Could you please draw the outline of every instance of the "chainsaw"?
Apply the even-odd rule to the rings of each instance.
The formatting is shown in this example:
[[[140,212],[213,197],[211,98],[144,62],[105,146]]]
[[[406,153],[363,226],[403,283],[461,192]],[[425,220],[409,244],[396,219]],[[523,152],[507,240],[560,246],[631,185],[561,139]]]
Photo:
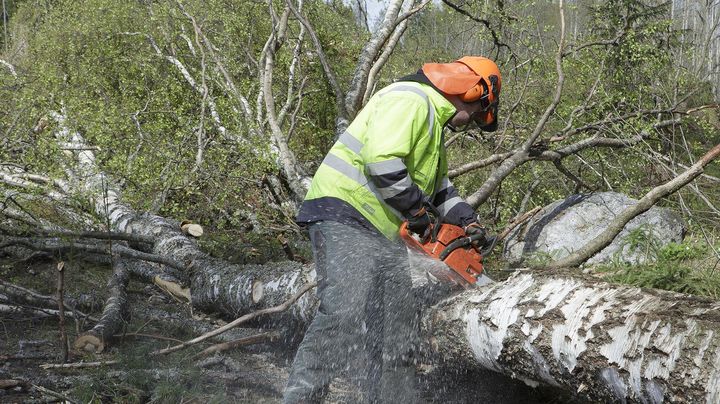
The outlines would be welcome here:
[[[424,237],[411,232],[407,227],[407,221],[403,222],[399,231],[400,236],[410,248],[421,252],[444,263],[465,281],[471,285],[475,285],[481,279],[480,285],[492,281],[483,272],[483,256],[487,255],[495,245],[497,239],[495,237],[487,238],[485,234],[466,235],[462,227],[442,222],[442,217],[432,204],[426,204],[435,219]]]

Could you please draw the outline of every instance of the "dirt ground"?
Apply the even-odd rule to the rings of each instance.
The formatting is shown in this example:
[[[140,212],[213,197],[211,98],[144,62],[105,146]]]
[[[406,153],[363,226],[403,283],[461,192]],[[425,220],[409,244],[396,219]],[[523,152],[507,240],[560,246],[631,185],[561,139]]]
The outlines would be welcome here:
[[[0,403],[76,402],[81,403],[136,403],[279,403],[296,347],[283,339],[234,349],[223,354],[197,359],[192,357],[211,344],[202,344],[162,357],[150,357],[147,353],[174,343],[150,337],[132,337],[116,338],[105,352],[96,355],[71,351],[69,362],[118,361],[115,365],[80,369],[41,369],[40,364],[59,363],[61,356],[57,316],[0,313],[0,381],[9,379],[22,380],[25,386],[0,390]],[[541,403],[568,402],[567,398],[552,392],[532,389],[521,383],[490,372],[455,374],[445,369],[425,364],[419,367],[418,380],[424,401],[442,403],[486,402],[501,403]],[[224,322],[209,315],[193,313],[188,305],[175,301],[159,289],[132,280],[128,292],[132,315],[124,332],[187,340],[217,327]],[[0,279],[50,295],[55,287],[55,263],[46,261],[26,263],[15,263],[0,260]],[[109,269],[66,263],[67,295],[74,296],[91,293],[91,300],[102,302]],[[326,403],[353,403],[358,399],[348,382],[337,378],[332,384]],[[260,333],[265,330],[250,328],[238,328],[220,337],[214,343]],[[67,319],[67,333],[71,344],[78,332],[90,327],[82,321]],[[90,314],[99,315],[101,308],[99,304]]]

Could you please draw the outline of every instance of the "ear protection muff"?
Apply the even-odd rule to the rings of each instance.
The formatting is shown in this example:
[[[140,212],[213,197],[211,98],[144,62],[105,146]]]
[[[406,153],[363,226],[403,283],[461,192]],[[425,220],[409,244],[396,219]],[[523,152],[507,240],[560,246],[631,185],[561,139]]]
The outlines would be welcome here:
[[[497,103],[493,103],[487,108],[477,113],[474,121],[482,128],[486,126],[491,125],[496,122],[497,108]]]
[[[497,76],[491,75],[489,78],[492,90],[489,92],[488,85],[482,77],[479,82],[464,94],[460,95],[461,100],[469,103],[481,101],[483,109],[476,114],[475,122],[481,127],[493,124],[496,118],[499,98],[497,80]]]
[[[489,78],[492,90],[490,92],[488,87],[489,87],[484,78],[480,78],[477,84],[464,93],[460,95],[460,99],[465,102],[471,103],[480,100],[486,100],[486,106],[497,102],[499,95],[498,77],[492,74]]]
[[[487,85],[481,77],[479,82],[469,90],[463,94],[459,95],[461,100],[467,103],[471,103],[477,101],[481,99],[488,94]]]

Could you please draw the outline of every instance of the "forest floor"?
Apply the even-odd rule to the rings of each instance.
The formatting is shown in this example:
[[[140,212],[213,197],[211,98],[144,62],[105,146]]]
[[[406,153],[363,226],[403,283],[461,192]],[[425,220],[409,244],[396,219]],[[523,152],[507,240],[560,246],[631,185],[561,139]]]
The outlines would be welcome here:
[[[13,315],[0,314],[0,381],[10,379],[22,380],[30,387],[0,390],[0,403],[21,403],[58,402],[62,396],[70,402],[224,403],[230,402],[267,403],[280,402],[296,347],[279,340],[239,348],[199,359],[192,358],[210,344],[199,344],[178,352],[160,357],[150,357],[148,353],[175,343],[147,337],[117,337],[102,354],[79,353],[71,349],[69,362],[117,361],[116,364],[92,368],[70,369],[41,369],[40,364],[59,363],[61,356],[57,316]],[[518,403],[542,403],[567,402],[567,397],[558,396],[556,392],[533,389],[520,382],[491,372],[454,374],[441,367],[425,364],[418,367],[418,382],[423,399],[429,402],[458,403],[469,402]],[[124,333],[151,335],[187,340],[224,324],[222,320],[200,313],[192,313],[189,305],[174,300],[158,288],[131,280],[128,291],[131,316]],[[0,260],[0,279],[49,295],[54,293],[56,263],[48,261],[12,262]],[[76,297],[91,290],[99,306],[88,314],[100,316],[109,269],[85,266],[79,263],[65,263],[67,295]],[[327,403],[353,403],[358,398],[345,380],[337,379],[332,383]],[[265,330],[250,328],[237,328],[213,341],[215,343],[260,333]],[[80,330],[89,329],[88,324],[68,318],[66,323],[70,345]],[[42,392],[31,385],[41,386],[51,391]]]

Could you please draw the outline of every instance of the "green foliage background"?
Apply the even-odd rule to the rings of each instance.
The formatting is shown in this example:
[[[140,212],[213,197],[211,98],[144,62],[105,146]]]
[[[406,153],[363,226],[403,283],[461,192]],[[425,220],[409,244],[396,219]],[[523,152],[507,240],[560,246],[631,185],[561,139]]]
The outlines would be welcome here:
[[[9,23],[4,25],[1,58],[15,65],[17,77],[0,67],[0,131],[3,137],[0,159],[51,176],[63,175],[63,152],[54,141],[55,121],[48,119],[50,112],[64,112],[72,129],[79,131],[96,150],[102,168],[122,183],[125,199],[136,208],[182,219],[189,218],[230,235],[247,231],[253,220],[267,224],[269,231],[299,234],[292,224],[292,211],[275,208],[274,200],[288,196],[271,194],[265,184],[269,176],[278,174],[278,165],[272,158],[268,126],[244,120],[237,100],[226,91],[210,55],[201,51],[200,41],[183,10],[192,15],[212,44],[234,82],[255,108],[260,87],[256,63],[272,30],[271,18],[280,18],[282,3],[213,1],[7,0]],[[678,62],[694,50],[678,23],[670,19],[667,5],[651,5],[635,0],[601,0],[566,4],[568,54],[562,62],[566,80],[561,103],[545,127],[543,139],[559,133],[572,118],[576,128],[608,117],[655,110],[680,102],[686,109],[715,102],[708,79]],[[559,33],[559,17],[552,1],[521,1],[509,3],[477,2],[464,5],[471,18],[435,2],[413,17],[404,36],[382,72],[377,88],[418,69],[424,62],[452,60],[466,54],[485,54],[497,60],[503,73],[500,133],[473,133],[450,146],[451,167],[513,148],[531,133],[551,99],[557,79],[554,60]],[[614,190],[637,197],[671,177],[650,158],[655,152],[685,166],[720,140],[717,108],[682,117],[679,125],[654,132],[643,144],[631,149],[586,150],[565,161],[565,166],[595,190]],[[307,80],[290,145],[302,168],[312,174],[334,140],[336,111],[333,92],[328,85],[313,46],[307,37],[301,48],[304,56],[298,74]],[[359,54],[370,34],[345,1],[306,0],[303,12],[312,23],[343,89],[350,83]],[[534,188],[528,209],[583,190],[547,162],[536,162],[517,169],[480,211],[490,225],[500,228],[519,211],[527,189]],[[717,217],[695,193],[684,191],[662,203],[686,213],[691,224],[715,229]],[[277,51],[274,90],[283,95],[300,24],[291,18],[285,45]],[[213,122],[202,95],[193,89],[166,56],[177,58],[196,79],[207,73],[208,96],[214,99],[227,136]],[[618,121],[602,136],[628,138],[671,116],[647,114]],[[490,173],[490,168],[475,171],[454,181],[465,196],[477,190]],[[208,141],[202,165],[195,167],[198,131]],[[700,187],[712,201],[720,200],[716,187],[701,183]],[[592,93],[591,107],[576,111]],[[579,44],[604,41],[608,43],[577,49]],[[717,164],[708,167],[707,174],[720,175]],[[569,139],[552,144],[558,148],[578,139]],[[494,43],[488,25],[501,43]],[[615,38],[620,26],[625,34]],[[163,56],[154,51],[153,40]]]

